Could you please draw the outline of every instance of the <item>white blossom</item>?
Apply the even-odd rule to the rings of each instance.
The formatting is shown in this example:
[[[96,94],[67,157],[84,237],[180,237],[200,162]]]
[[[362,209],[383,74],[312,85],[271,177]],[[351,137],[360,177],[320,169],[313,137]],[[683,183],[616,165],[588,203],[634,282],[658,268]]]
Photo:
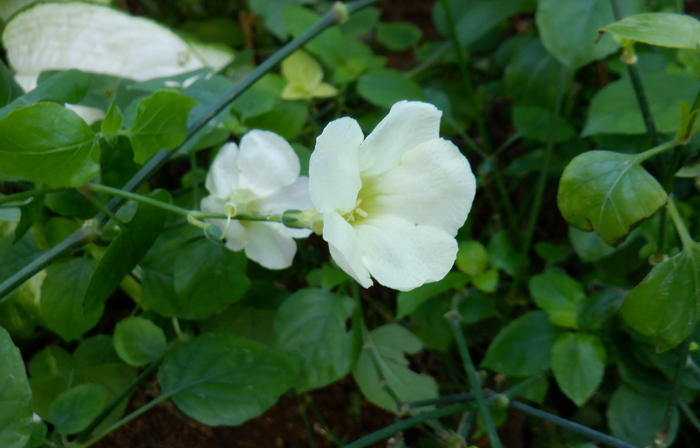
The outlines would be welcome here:
[[[373,284],[371,276],[381,284],[399,290],[411,290],[425,283],[442,279],[453,266],[457,251],[456,233],[466,220],[474,198],[476,185],[469,163],[454,144],[439,137],[440,111],[428,103],[403,101],[396,104],[370,135],[365,138],[357,122],[347,117],[330,122],[317,141],[310,163],[310,195],[315,208],[323,217],[323,238],[329,245],[331,255],[338,265],[366,288]]]
[[[201,207],[204,212],[223,213],[232,216],[243,214],[248,215],[265,215],[282,213],[287,210],[303,210],[311,208],[308,189],[308,178],[300,175],[300,165],[297,155],[287,141],[272,132],[253,130],[242,137],[239,148],[232,142],[223,146],[213,162],[206,179],[206,188],[212,194],[202,200]],[[270,269],[282,269],[290,266],[296,251],[296,244],[293,239],[306,237],[312,232],[307,229],[290,229],[279,223],[236,220],[219,220],[215,221],[225,232],[226,246],[233,251],[243,250],[249,258]]]

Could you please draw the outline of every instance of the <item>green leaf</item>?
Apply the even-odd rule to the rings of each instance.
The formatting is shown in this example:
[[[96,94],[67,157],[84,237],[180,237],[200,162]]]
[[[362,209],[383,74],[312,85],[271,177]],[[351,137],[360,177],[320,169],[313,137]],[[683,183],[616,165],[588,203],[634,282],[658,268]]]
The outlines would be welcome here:
[[[573,227],[569,227],[568,235],[573,248],[576,253],[582,261],[589,262],[598,260],[605,257],[615,251],[615,249],[606,244],[595,232],[587,232],[579,230]]]
[[[301,132],[306,122],[308,114],[308,108],[304,101],[277,101],[272,111],[257,115],[246,120],[244,124],[250,128],[266,130],[276,133],[286,139],[289,140],[295,139]]]
[[[230,334],[210,333],[191,339],[168,353],[158,372],[158,378],[164,395],[171,396],[180,409],[191,417],[207,425],[238,425],[261,414],[275,403],[281,394],[291,387],[296,379],[298,371],[296,363],[285,354],[257,343]]]
[[[79,102],[85,95],[88,89],[90,82],[89,75],[79,70],[71,69],[72,70],[61,71],[53,73],[41,79],[36,88],[17,98],[13,101],[0,109],[0,118],[4,118],[13,110],[24,107],[43,101],[58,103],[69,103],[74,104]]]
[[[118,106],[117,106],[116,102],[112,102],[101,124],[101,132],[106,135],[116,134],[121,128],[123,119],[120,111]]]
[[[394,51],[400,51],[405,50],[417,44],[420,40],[422,36],[422,31],[416,26],[410,23],[395,22],[389,23],[378,23],[376,31],[376,37],[378,42],[388,49]]]
[[[85,293],[83,304],[85,313],[91,313],[101,307],[116,289],[124,278],[141,260],[162,230],[169,212],[161,208],[141,203],[132,219],[126,223],[120,233],[112,242],[98,264]],[[149,197],[155,200],[166,203],[171,203],[170,195],[165,190],[156,190]]]
[[[577,317],[578,316],[577,309],[579,304],[587,298],[581,284],[572,278],[566,275],[552,272],[533,276],[530,280],[529,285],[530,292],[536,304],[548,314],[549,320],[552,324],[575,329],[578,328]]]
[[[623,385],[616,390],[613,394],[606,413],[609,426],[613,436],[639,447],[654,446],[659,430],[666,417],[666,398],[645,396],[640,394],[627,386]],[[674,406],[671,410],[671,419],[668,437],[666,441],[670,446],[673,442],[678,431],[679,423],[678,409]]]
[[[536,107],[516,107],[513,111],[513,123],[517,131],[521,133],[523,137],[545,143],[550,141],[553,143],[560,143],[575,137],[576,134],[572,126],[563,118],[555,115],[547,109]]]
[[[500,314],[496,308],[495,301],[484,294],[470,291],[459,303],[458,309],[462,322],[466,324],[471,324],[490,317],[499,316]]]
[[[436,282],[428,283],[410,291],[403,291],[398,293],[397,298],[397,319],[402,318],[416,310],[421,304],[442,293],[451,290],[458,290],[463,289],[470,279],[464,274],[456,272],[449,272],[444,278]]]
[[[605,36],[598,42],[598,29],[614,21],[612,6],[608,0],[571,0],[564,2],[557,0],[538,0],[538,6],[536,16],[537,27],[540,33],[543,44],[552,54],[569,67],[576,69],[588,63],[602,58],[614,52],[619,46],[610,36]],[[621,3],[623,16],[643,11],[644,3],[640,0],[632,0]]]
[[[96,266],[96,262],[90,258],[81,257],[61,260],[49,266],[41,290],[41,312],[46,327],[58,334],[66,341],[77,339],[94,326],[102,315],[103,305],[101,304],[90,313],[85,315],[82,304],[85,293]]]
[[[41,215],[43,209],[45,196],[37,196],[31,199],[29,203],[19,207],[21,212],[21,218],[15,230],[15,234],[14,241],[15,243],[20,240]]]
[[[469,275],[474,276],[479,274],[486,270],[488,263],[488,253],[485,247],[477,241],[473,240],[460,242],[456,260],[457,267],[463,272]]]
[[[537,242],[534,247],[536,252],[538,256],[544,260],[549,264],[558,263],[565,260],[568,256],[570,252],[570,248],[565,245],[557,245],[545,242]]]
[[[409,369],[409,363],[403,353],[416,354],[422,350],[422,343],[417,337],[401,326],[396,324],[388,324],[375,329],[368,333],[364,349],[361,352],[353,372],[354,378],[364,396],[375,405],[392,412],[398,412],[397,404],[385,388],[390,388],[397,397],[403,402],[408,402],[436,398],[438,394],[438,385],[433,377],[423,374],[419,374]],[[378,372],[378,368],[381,372],[381,378]]]
[[[579,307],[578,322],[579,326],[584,329],[594,330],[598,329],[608,320],[618,312],[625,298],[623,291],[615,289],[606,289],[594,293],[581,303]]]
[[[481,291],[491,293],[495,292],[497,290],[499,279],[499,275],[497,269],[491,269],[473,277],[472,276],[472,281],[475,288]]]
[[[700,21],[690,15],[671,13],[656,12],[632,15],[621,20],[602,27],[600,31],[608,32],[619,42],[627,40],[660,46],[676,48],[686,48],[692,50],[697,50],[700,39]]]
[[[665,350],[676,346],[691,334],[700,316],[700,245],[696,243],[683,249],[679,254],[656,266],[652,270],[626,297],[621,310],[623,316],[631,327],[643,334],[652,337],[659,348]]]
[[[666,193],[659,183],[639,164],[643,159],[636,155],[632,155],[596,150],[586,152],[573,159],[565,169],[560,182],[557,199],[559,208],[564,218],[571,226],[584,231],[595,231],[609,246],[614,246],[642,221],[654,214],[667,200]]]
[[[341,51],[346,44],[346,38],[337,26],[331,26],[307,43],[304,48],[318,57],[327,65],[334,68],[342,61]],[[308,9],[298,6],[294,6],[283,9],[282,13],[285,23],[294,37],[297,37],[321,19],[320,15]],[[274,8],[281,9],[276,3]]]
[[[32,415],[31,402],[32,395],[22,358],[19,349],[15,346],[6,330],[0,327],[0,371],[0,415],[0,446],[23,448],[30,436],[31,430],[29,423]]]
[[[134,161],[141,164],[145,162],[161,149],[169,150],[175,148],[184,141],[187,135],[187,119],[189,112],[196,104],[195,100],[182,94],[165,91],[158,91],[148,98],[139,101],[137,115],[130,128],[120,133],[130,138],[134,152]]]
[[[441,299],[425,302],[409,315],[411,332],[420,338],[427,348],[441,352],[448,352],[453,339],[451,329],[446,325],[445,314],[450,311],[451,305],[450,300],[446,299]]]
[[[287,9],[294,6],[298,6],[302,4],[302,0],[248,0],[248,4],[252,12],[262,18],[267,29],[279,39],[284,40],[289,37],[289,30],[283,18],[283,12]]]
[[[49,409],[49,416],[48,420],[53,423],[57,432],[64,435],[74,434],[79,432],[86,428],[89,424],[99,413],[105,405],[106,397],[106,392],[102,386],[94,384],[84,384],[75,387],[61,394],[51,405]]]
[[[540,311],[530,311],[512,321],[501,330],[489,347],[484,360],[481,365],[504,375],[525,376],[530,376],[548,369],[550,365],[551,350],[554,342],[555,334],[555,329],[549,322],[545,313]]]
[[[588,112],[587,120],[581,135],[586,136],[606,133],[611,134],[646,134],[646,128],[630,78],[626,77],[611,83],[596,93],[591,102]],[[680,103],[695,97],[700,85],[697,80],[683,75],[663,72],[646,74],[642,78],[651,112],[659,133],[673,133],[677,130],[681,116]]]
[[[14,239],[14,235],[11,233],[0,240],[0,282],[3,282],[9,278],[16,272],[33,261],[44,252],[38,246],[32,233],[27,233],[15,243]]]
[[[123,319],[117,323],[114,332],[114,347],[120,358],[130,365],[136,367],[142,366],[154,361],[164,353],[167,341],[163,330],[151,321],[137,316]]]
[[[500,269],[513,276],[523,268],[527,261],[513,247],[509,242],[505,230],[495,234],[488,243],[488,257],[492,267]]]
[[[551,363],[554,376],[562,392],[580,407],[591,397],[602,381],[604,372],[606,352],[605,347],[596,335],[582,333],[567,333],[557,338],[552,349],[552,356]]]
[[[16,110],[0,120],[0,158],[2,158],[2,172],[8,175],[26,177],[33,181],[47,184],[53,188],[77,186],[90,179],[99,170],[95,160],[99,152],[96,136],[87,124],[74,112],[54,103],[44,102]]]
[[[528,2],[525,0],[492,0],[485,2],[477,2],[466,11],[456,22],[455,26],[459,42],[462,46],[468,47],[476,42],[490,31],[523,8]]]
[[[389,108],[399,101],[404,100],[426,100],[419,84],[396,71],[390,70],[382,69],[368,72],[359,77],[357,85],[357,91],[360,96],[371,103],[377,106]]]
[[[22,87],[17,82],[12,73],[4,63],[0,65],[0,107],[3,107],[10,103],[15,99],[24,94]]]
[[[349,298],[335,295],[321,289],[302,289],[288,298],[278,310],[274,323],[275,347],[283,351],[297,356],[302,359],[300,375],[294,386],[299,393],[327,385],[343,377],[350,371],[352,359],[351,340],[350,334],[346,332],[346,322],[353,310],[353,301]]]

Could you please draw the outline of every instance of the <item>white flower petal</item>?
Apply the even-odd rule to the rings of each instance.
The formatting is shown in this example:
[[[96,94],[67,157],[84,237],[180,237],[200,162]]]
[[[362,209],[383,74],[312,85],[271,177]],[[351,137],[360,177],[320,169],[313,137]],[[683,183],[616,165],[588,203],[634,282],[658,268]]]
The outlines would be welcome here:
[[[382,120],[359,147],[359,166],[364,176],[373,177],[385,172],[398,164],[401,157],[404,153],[428,141],[439,138],[439,132],[441,112],[430,103],[401,101],[394,105],[387,116]]]
[[[238,165],[239,153],[238,148],[235,143],[226,143],[220,150],[212,164],[206,178],[205,186],[211,194],[220,198],[228,198],[239,186],[239,177],[240,177]],[[211,210],[212,212],[223,213],[223,208],[216,210]]]
[[[298,210],[305,211],[313,208],[310,198],[309,191],[309,179],[305,176],[300,176],[294,183],[259,201],[257,207],[260,214],[266,214],[281,213],[287,210]]]
[[[391,217],[369,218],[354,226],[361,246],[362,261],[373,277],[382,285],[402,291],[414,289],[426,283],[440,280],[450,271],[456,258],[457,244],[455,239],[443,231],[430,226],[416,226],[399,218]]]
[[[255,261],[264,267],[271,269],[283,269],[291,266],[297,248],[296,244],[292,238],[281,224],[255,222],[250,222],[245,224],[246,230],[247,243],[244,249],[247,257]]]
[[[371,190],[376,195],[372,200],[363,202],[362,207],[371,217],[377,215],[391,215],[399,217],[416,225],[429,225],[443,230],[453,237],[465,221],[471,208],[476,188],[476,182],[468,161],[451,142],[443,139],[435,139],[405,153],[401,158],[400,164],[377,178]]]
[[[224,230],[226,230],[226,247],[233,251],[239,251],[246,247],[248,240],[248,228],[244,226],[237,220],[231,220],[228,224],[228,228],[226,228],[227,220],[210,220],[216,223]]]
[[[297,156],[293,149],[285,139],[278,135],[269,131],[253,130],[244,135],[240,143],[240,151],[238,163],[241,172],[240,183],[240,188],[250,190],[256,195],[262,197],[270,195],[291,184],[298,178],[300,171],[300,164]]]
[[[336,212],[324,213],[324,220],[323,239],[328,242],[331,255],[340,268],[351,276],[365,288],[369,288],[373,283],[370,277],[367,269],[362,262],[362,255],[360,251],[360,243],[353,227]]]
[[[362,185],[360,177],[358,162],[358,148],[363,140],[363,135],[358,123],[353,119],[346,117],[333,121],[327,125],[323,132],[317,139],[315,149],[311,156],[309,170],[309,187],[312,203],[319,212],[324,213],[334,210],[339,210],[344,213],[351,211],[356,203],[357,195]]]

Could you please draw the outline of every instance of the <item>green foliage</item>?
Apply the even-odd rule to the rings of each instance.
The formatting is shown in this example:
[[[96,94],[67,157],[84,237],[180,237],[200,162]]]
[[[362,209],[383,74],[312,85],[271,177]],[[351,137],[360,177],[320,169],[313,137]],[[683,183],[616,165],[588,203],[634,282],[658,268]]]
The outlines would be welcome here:
[[[0,357],[3,361],[0,365],[0,382],[3,386],[0,390],[0,443],[7,447],[24,447],[31,435],[31,422],[32,410],[30,404],[32,396],[24,366],[19,349],[14,345],[10,336],[4,328],[0,327]]]
[[[0,118],[4,118],[12,111],[16,109],[32,105],[39,102],[69,103],[74,104],[79,102],[86,94],[88,90],[90,82],[89,76],[85,73],[78,70],[73,69],[60,72],[56,72],[42,78],[37,87],[29,92],[18,97],[0,109]]]
[[[551,360],[553,373],[558,385],[564,393],[580,407],[584,404],[596,390],[602,381],[605,367],[606,350],[599,338],[595,335],[580,333],[567,333],[557,338],[552,348]]]
[[[614,392],[607,413],[607,420],[613,435],[636,446],[646,446],[653,443],[657,436],[657,431],[665,417],[665,408],[663,399],[640,394],[629,387],[623,385]],[[670,444],[678,431],[679,421],[678,410],[672,408],[671,426],[667,436]]]
[[[609,33],[619,42],[630,41],[647,43],[652,45],[677,48],[685,48],[696,51],[700,38],[700,21],[688,15],[669,13],[643,13],[624,18],[623,20],[606,25],[600,29]]]
[[[114,331],[114,347],[120,358],[130,365],[136,367],[145,365],[156,360],[165,352],[166,344],[166,336],[162,329],[149,320],[139,317],[128,317],[118,322]]]
[[[422,38],[422,31],[417,26],[407,23],[380,23],[377,27],[377,40],[389,50],[399,51],[404,50],[413,46]]]
[[[358,94],[363,98],[375,105],[389,108],[398,101],[403,100],[423,100],[424,96],[419,85],[414,81],[407,78],[398,72],[389,70],[378,70],[371,71],[360,76],[357,86]]]
[[[536,304],[548,314],[549,320],[552,324],[575,329],[578,328],[578,307],[581,302],[585,300],[586,296],[581,284],[567,275],[552,272],[532,276],[529,283],[529,290]]]
[[[50,406],[48,419],[53,422],[56,430],[60,433],[66,435],[78,433],[87,427],[90,422],[94,419],[104,406],[106,397],[106,392],[102,386],[95,384],[83,384],[66,391],[57,397]]]

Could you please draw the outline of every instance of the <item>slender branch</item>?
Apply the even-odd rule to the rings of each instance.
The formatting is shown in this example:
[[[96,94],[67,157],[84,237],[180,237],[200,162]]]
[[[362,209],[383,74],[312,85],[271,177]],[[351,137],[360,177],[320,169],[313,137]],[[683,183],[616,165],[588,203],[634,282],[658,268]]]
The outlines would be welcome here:
[[[700,421],[698,418],[689,406],[684,400],[680,399],[677,402],[677,403],[681,410],[688,420],[695,428],[696,430],[700,432]]]
[[[179,215],[188,216],[191,211],[187,209],[180,207],[145,196],[121,189],[111,187],[104,185],[90,183],[86,183],[82,187],[88,190],[110,194],[117,197],[134,201],[163,209]]]
[[[309,440],[309,444],[311,448],[316,448],[316,442],[313,431],[311,427],[310,422],[308,416],[306,407],[299,394],[294,391],[294,395],[297,401],[298,406],[298,410],[305,428]]]
[[[106,407],[99,413],[87,427],[87,428],[82,431],[74,441],[74,443],[80,444],[86,441],[92,433],[119,405],[123,401],[144,381],[158,368],[162,361],[163,357],[161,357],[153,362],[137,376],[131,384],[125,389]]]
[[[1,197],[0,198],[0,205],[9,203],[20,202],[26,199],[47,194],[47,193],[64,190],[63,188],[59,189],[54,189],[47,187],[41,187],[39,188],[33,189]]]
[[[621,440],[579,424],[557,416],[532,407],[520,402],[512,401],[510,406],[528,414],[545,420],[594,440],[601,442],[616,448],[639,448]]]
[[[459,296],[455,296],[452,305],[452,309],[449,314],[449,323],[461,357],[463,362],[463,365],[468,377],[469,383],[477,405],[478,410],[482,417],[486,431],[487,432],[493,448],[502,448],[502,444],[498,435],[491,413],[489,409],[473,362],[466,343],[459,316],[456,310],[458,304]]]
[[[684,249],[688,249],[694,245],[695,243],[690,235],[686,226],[678,210],[675,205],[673,197],[669,197],[667,208],[670,214],[682,243]]]
[[[697,381],[700,381],[700,368],[690,356],[689,356],[687,360],[687,364],[686,365],[689,370],[694,377],[695,377]]]

